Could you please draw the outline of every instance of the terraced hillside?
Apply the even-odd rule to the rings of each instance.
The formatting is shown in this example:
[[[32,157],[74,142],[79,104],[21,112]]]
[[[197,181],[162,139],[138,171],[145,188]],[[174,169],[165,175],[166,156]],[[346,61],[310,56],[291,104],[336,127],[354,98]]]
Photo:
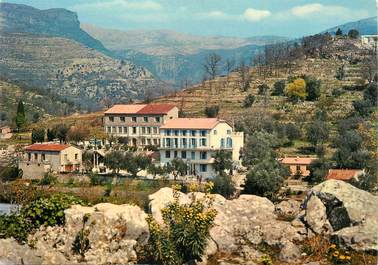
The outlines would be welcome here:
[[[43,88],[53,93],[67,98],[84,108],[95,109],[101,108],[101,102],[107,100],[109,105],[113,102],[125,102],[131,99],[140,99],[144,98],[146,91],[157,91],[160,83],[155,80],[149,71],[124,60],[115,60],[96,51],[88,48],[74,41],[64,38],[41,36],[24,33],[2,33],[0,37],[0,75],[10,81],[30,87]]]
[[[317,56],[303,57],[292,62],[291,68],[275,69],[274,74],[268,74],[263,77],[264,67],[256,68],[250,68],[248,72],[251,81],[246,91],[240,90],[242,74],[236,71],[225,77],[219,77],[165,97],[159,98],[156,102],[177,104],[185,115],[192,116],[203,116],[205,107],[216,105],[220,107],[219,116],[230,120],[237,120],[248,115],[252,115],[262,109],[266,110],[277,116],[283,121],[296,121],[300,122],[308,120],[313,116],[316,105],[321,103],[326,105],[332,120],[336,121],[351,109],[353,101],[361,98],[362,92],[354,89],[365,82],[363,74],[365,65],[362,61],[367,53],[366,47],[361,46],[359,40],[349,40],[341,39],[332,41],[327,58],[321,58]],[[315,77],[321,80],[321,99],[317,102],[306,101],[301,103],[293,104],[284,96],[271,96],[273,86],[276,81],[285,80],[290,76],[300,76],[307,75]],[[243,101],[249,93],[255,96],[255,101],[250,108],[243,108]],[[267,84],[270,88],[266,95],[258,95],[258,86],[262,84]],[[343,69],[343,78],[336,78],[340,69]]]

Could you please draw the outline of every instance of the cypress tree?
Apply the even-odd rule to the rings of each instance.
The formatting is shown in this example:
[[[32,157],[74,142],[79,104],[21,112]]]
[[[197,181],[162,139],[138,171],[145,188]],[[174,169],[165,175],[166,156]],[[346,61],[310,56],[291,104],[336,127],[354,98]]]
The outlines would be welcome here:
[[[22,100],[20,100],[17,107],[17,111],[16,118],[15,122],[18,129],[19,130],[26,125],[26,118],[24,106]]]

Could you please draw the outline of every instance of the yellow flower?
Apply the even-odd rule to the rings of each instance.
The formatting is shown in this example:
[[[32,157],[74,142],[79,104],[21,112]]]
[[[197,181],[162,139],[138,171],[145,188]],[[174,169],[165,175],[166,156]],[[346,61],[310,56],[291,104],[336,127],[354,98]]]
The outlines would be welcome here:
[[[350,256],[346,256],[346,259],[349,260],[352,258]]]
[[[333,244],[329,247],[335,249],[337,247],[335,246],[337,245]]]
[[[344,255],[340,255],[339,258],[339,259],[344,260],[345,258],[345,256]]]

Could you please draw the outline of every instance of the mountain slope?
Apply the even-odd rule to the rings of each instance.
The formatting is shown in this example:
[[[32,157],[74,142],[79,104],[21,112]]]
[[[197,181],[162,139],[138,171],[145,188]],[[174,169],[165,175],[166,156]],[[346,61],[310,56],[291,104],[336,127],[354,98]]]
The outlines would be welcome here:
[[[111,53],[103,46],[101,42],[95,39],[86,32],[80,28],[80,23],[78,19],[77,14],[68,10],[60,8],[57,8],[45,10],[40,10],[30,6],[20,4],[0,3],[0,18],[1,24],[0,31],[12,33],[19,33],[19,32],[60,37],[62,37],[74,40],[86,46],[97,50],[108,55]]]
[[[62,38],[41,36],[23,33],[2,33],[0,37],[0,76],[4,77],[13,82],[23,84],[29,87],[45,88],[52,93],[65,97],[83,107],[92,109],[101,107],[100,101],[105,99],[118,102],[144,98],[146,90],[150,89],[155,90],[158,84],[147,70],[125,61],[115,60],[96,51],[71,40]]]
[[[373,35],[378,34],[377,25],[377,17],[372,17],[368,18],[357,21],[350,22],[345,24],[334,27],[324,31],[324,32],[328,32],[334,35],[338,28],[342,30],[344,34],[347,34],[349,30],[353,29],[357,29],[359,31],[360,35]]]
[[[262,45],[274,43],[285,40],[287,38],[275,36],[259,36],[248,38],[229,37],[219,36],[203,36],[180,33],[170,30],[135,30],[125,31],[103,28],[88,24],[82,24],[81,27],[90,34],[101,41],[108,49],[117,51],[124,50],[131,50],[148,55],[158,56],[181,55],[192,55],[206,50],[233,49],[248,45]]]

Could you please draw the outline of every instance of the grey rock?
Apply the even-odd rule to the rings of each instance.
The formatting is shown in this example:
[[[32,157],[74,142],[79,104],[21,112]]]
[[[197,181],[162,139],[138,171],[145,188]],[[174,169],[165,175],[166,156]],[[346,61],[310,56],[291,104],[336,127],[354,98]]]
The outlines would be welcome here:
[[[286,262],[293,262],[297,260],[301,257],[301,253],[299,249],[294,243],[290,242],[285,242],[280,252],[279,259]]]
[[[275,206],[275,211],[278,215],[287,216],[295,216],[299,214],[300,210],[300,204],[299,202],[295,200],[289,199],[290,200],[280,202],[280,203]]]
[[[332,232],[332,228],[327,218],[327,210],[323,203],[318,197],[314,196],[312,196],[308,201],[306,207],[306,213],[304,217],[304,221],[308,224],[315,233],[320,234],[328,234]]]

